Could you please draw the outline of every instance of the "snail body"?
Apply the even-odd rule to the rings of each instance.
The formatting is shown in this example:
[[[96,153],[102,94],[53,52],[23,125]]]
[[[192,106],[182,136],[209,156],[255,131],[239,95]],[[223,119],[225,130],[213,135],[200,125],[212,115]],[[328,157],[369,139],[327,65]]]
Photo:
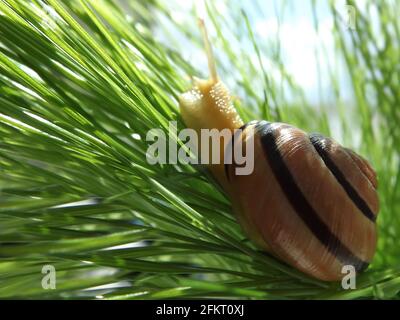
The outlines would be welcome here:
[[[332,139],[318,134],[309,134],[291,125],[264,121],[254,121],[244,124],[232,105],[228,91],[218,78],[211,65],[212,78],[208,80],[196,80],[194,88],[182,96],[180,102],[181,114],[186,125],[196,130],[204,128],[221,130],[227,128],[232,131],[232,153],[251,137],[254,142],[254,171],[248,175],[237,175],[235,170],[236,164],[223,163],[223,155],[226,150],[222,150],[221,163],[210,165],[210,170],[232,200],[237,219],[249,237],[261,248],[307,274],[316,278],[327,281],[335,281],[343,278],[342,267],[349,264],[358,272],[365,270],[374,256],[377,241],[376,220],[379,209],[376,174],[368,161],[349,149],[343,147]],[[203,26],[209,59],[212,60],[211,49]],[[236,135],[235,129],[241,129]]]

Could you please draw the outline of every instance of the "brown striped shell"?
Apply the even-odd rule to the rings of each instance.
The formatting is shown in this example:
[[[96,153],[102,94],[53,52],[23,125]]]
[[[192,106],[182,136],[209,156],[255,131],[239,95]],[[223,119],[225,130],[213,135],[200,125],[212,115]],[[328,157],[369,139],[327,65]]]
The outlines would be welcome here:
[[[368,162],[349,149],[344,148],[333,140],[317,134],[309,134],[288,124],[253,121],[244,126],[240,137],[235,136],[233,143],[235,149],[238,139],[246,139],[250,134],[254,135],[254,172],[249,175],[235,175],[234,164],[225,166],[225,172],[231,188],[231,195],[238,213],[238,218],[250,237],[262,247],[287,263],[316,278],[329,281],[336,281],[343,277],[342,269],[343,265],[353,265],[356,271],[364,270],[372,259],[376,249],[377,236],[375,220],[379,209],[376,175]]]

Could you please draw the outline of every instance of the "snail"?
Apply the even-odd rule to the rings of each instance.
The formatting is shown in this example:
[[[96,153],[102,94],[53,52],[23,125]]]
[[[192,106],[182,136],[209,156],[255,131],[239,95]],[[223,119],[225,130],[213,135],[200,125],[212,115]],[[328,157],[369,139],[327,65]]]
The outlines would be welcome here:
[[[232,151],[241,146],[238,142],[246,142],[250,136],[254,139],[254,171],[248,175],[237,175],[234,170],[237,164],[224,164],[224,150],[221,151],[221,163],[209,165],[209,169],[231,199],[238,220],[247,235],[257,246],[297,269],[315,278],[326,281],[337,281],[343,278],[342,268],[351,264],[357,273],[366,269],[374,256],[377,242],[376,218],[379,210],[376,173],[367,160],[348,148],[343,147],[332,139],[319,134],[309,134],[289,124],[255,120],[244,124],[232,104],[229,92],[218,77],[211,47],[204,22],[199,19],[208,58],[208,63],[211,77],[207,80],[195,79],[193,88],[180,96],[179,106],[182,118],[186,126],[198,131],[202,129],[229,129],[232,133],[231,143]]]

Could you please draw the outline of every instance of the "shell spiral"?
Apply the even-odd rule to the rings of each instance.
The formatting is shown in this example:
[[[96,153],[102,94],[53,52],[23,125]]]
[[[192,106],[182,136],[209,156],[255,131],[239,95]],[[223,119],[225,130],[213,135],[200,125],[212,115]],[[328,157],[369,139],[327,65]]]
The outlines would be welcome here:
[[[225,174],[230,183],[232,197],[238,218],[248,235],[263,248],[287,263],[314,277],[328,281],[336,281],[343,277],[342,269],[344,265],[352,265],[357,272],[366,269],[376,250],[377,234],[375,222],[379,208],[376,174],[367,161],[352,151],[340,145],[332,139],[318,134],[308,134],[298,128],[282,123],[272,123],[265,121],[253,121],[243,126],[240,135],[232,139],[233,148],[239,147],[236,141],[243,140],[250,135],[254,135],[254,171],[249,175],[235,175],[235,164],[225,165]]]

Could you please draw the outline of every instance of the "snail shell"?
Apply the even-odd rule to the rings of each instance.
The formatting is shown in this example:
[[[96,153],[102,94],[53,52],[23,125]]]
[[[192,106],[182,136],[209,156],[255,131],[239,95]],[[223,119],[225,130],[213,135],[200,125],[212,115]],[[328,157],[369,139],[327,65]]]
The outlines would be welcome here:
[[[232,136],[227,149],[221,148],[221,163],[209,165],[210,171],[232,200],[234,210],[241,225],[250,238],[262,248],[305,273],[322,280],[335,281],[343,277],[342,266],[351,265],[359,272],[367,268],[375,253],[377,240],[377,234],[375,222],[379,208],[376,174],[368,162],[351,150],[341,146],[333,140],[318,134],[308,134],[301,130],[287,124],[262,121],[253,121],[244,125],[231,102],[229,92],[218,78],[214,59],[204,23],[201,19],[199,24],[202,31],[209,64],[211,78],[207,80],[195,79],[193,88],[181,96],[179,100],[181,115],[186,126],[199,132],[203,129],[231,130]],[[235,164],[225,164],[225,155],[229,152],[239,151],[250,138],[254,145],[254,171],[248,175],[236,175]]]
[[[230,191],[239,220],[250,237],[263,248],[289,264],[312,276],[323,280],[334,281],[343,278],[341,271],[344,265],[352,265],[357,272],[366,269],[376,250],[377,237],[375,220],[379,209],[379,203],[376,190],[377,182],[375,173],[367,161],[352,151],[341,146],[333,140],[318,134],[308,134],[301,130],[287,124],[262,121],[252,121],[242,127],[240,136],[233,136],[233,148],[241,146],[238,141],[254,134],[254,172],[249,175],[235,175],[235,164],[225,164],[225,173],[230,185]]]

